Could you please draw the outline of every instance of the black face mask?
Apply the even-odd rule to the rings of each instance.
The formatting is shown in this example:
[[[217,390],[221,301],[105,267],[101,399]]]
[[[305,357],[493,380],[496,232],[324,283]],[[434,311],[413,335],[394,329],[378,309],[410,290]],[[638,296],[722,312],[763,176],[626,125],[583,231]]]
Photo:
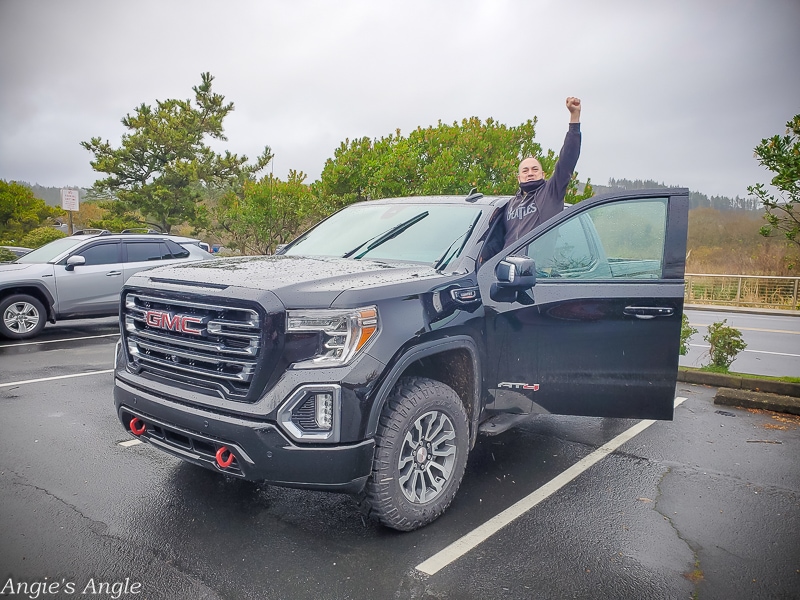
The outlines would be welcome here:
[[[525,193],[529,193],[536,190],[540,187],[545,183],[545,179],[543,178],[535,181],[520,182],[520,189]]]

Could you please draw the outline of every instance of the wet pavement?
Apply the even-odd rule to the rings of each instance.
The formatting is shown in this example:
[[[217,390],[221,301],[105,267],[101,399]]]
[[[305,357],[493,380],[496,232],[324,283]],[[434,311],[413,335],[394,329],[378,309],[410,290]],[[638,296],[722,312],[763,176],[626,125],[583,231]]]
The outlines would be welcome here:
[[[625,420],[543,416],[531,418],[516,429],[492,438],[481,438],[470,456],[463,484],[447,513],[432,525],[412,533],[398,533],[364,520],[353,497],[263,486],[226,477],[183,463],[146,445],[120,446],[129,438],[114,416],[110,373],[0,387],[0,594],[12,586],[45,584],[56,591],[38,597],[173,598],[637,598],[800,598],[800,419],[713,405],[714,388],[679,383],[676,394],[688,399],[676,409],[674,422],[657,422],[508,525],[431,576],[415,567],[550,481],[637,422]],[[112,368],[114,337],[0,348],[0,384]],[[49,339],[114,334],[112,324],[74,325]]]

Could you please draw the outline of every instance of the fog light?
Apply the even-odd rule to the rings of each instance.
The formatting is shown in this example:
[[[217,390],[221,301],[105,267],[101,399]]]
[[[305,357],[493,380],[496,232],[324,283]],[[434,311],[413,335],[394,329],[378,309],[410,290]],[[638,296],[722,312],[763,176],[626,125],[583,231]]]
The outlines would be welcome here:
[[[317,393],[315,396],[315,419],[317,424],[321,429],[328,430],[332,429],[333,413],[333,395],[329,393]]]
[[[288,434],[291,439],[301,442],[313,442],[338,443],[340,439],[342,393],[340,384],[330,384],[326,383],[303,385],[297,388],[278,410],[277,419],[282,429]]]

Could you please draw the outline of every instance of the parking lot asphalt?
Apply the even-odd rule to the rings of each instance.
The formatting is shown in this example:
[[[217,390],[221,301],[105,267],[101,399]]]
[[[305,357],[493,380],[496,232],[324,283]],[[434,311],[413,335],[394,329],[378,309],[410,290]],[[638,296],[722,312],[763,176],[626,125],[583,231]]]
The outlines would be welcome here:
[[[451,508],[435,524],[413,533],[397,533],[363,519],[352,497],[251,484],[187,465],[144,444],[121,445],[130,440],[114,416],[110,385],[116,322],[108,320],[52,328],[43,344],[2,344],[0,352],[0,438],[0,585],[59,584],[63,598],[105,590],[96,597],[156,598],[797,598],[800,587],[800,453],[800,421],[792,416],[713,405],[716,388],[679,382],[675,396],[683,398],[672,422],[655,422],[643,428],[638,421],[548,416],[533,417],[500,436],[480,439],[470,457],[465,478]],[[521,502],[536,503],[436,570],[424,566]],[[599,451],[604,456],[569,480],[565,474]],[[615,450],[605,452],[606,445],[633,428],[642,429]]]

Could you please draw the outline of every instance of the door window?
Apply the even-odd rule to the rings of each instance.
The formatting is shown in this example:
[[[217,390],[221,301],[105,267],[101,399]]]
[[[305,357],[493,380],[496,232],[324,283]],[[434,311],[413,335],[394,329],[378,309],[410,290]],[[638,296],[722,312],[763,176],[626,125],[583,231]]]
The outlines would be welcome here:
[[[177,243],[171,240],[164,240],[173,258],[186,258],[190,256],[190,252],[185,248]]]
[[[171,259],[172,255],[167,248],[166,244],[160,241],[150,241],[146,242],[132,242],[126,243],[127,253],[127,262],[141,262],[162,260]]]
[[[631,279],[656,279],[661,277],[666,229],[667,199],[649,199],[645,200],[634,200],[598,206],[574,216],[535,240],[527,248],[525,253],[536,261],[537,278],[606,279],[620,280]]]
[[[85,261],[85,266],[110,264],[119,263],[121,262],[119,254],[119,244],[115,243],[106,243],[102,244],[97,244],[85,249],[79,250],[76,254],[84,257]]]

